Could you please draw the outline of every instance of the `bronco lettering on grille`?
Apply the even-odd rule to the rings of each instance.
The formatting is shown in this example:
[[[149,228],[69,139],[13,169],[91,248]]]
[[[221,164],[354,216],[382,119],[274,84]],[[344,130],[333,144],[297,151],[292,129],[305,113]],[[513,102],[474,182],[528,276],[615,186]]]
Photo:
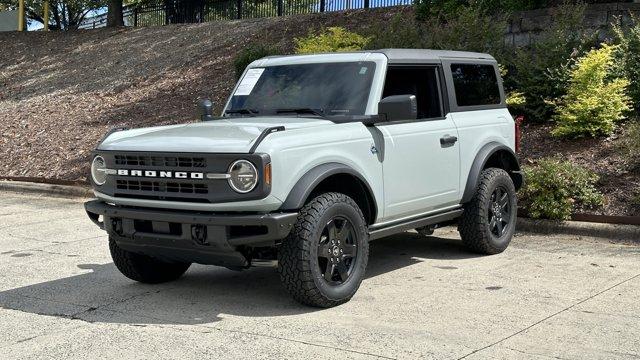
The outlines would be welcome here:
[[[204,172],[165,171],[147,170],[140,170],[118,169],[116,174],[119,176],[144,177],[158,178],[166,178],[189,179],[204,179]]]

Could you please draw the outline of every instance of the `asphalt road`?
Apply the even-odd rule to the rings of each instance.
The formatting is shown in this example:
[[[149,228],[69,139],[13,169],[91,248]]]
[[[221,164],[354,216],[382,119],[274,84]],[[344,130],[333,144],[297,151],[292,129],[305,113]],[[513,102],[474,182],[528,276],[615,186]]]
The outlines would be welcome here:
[[[110,259],[105,235],[86,218],[80,201],[0,193],[0,355],[3,359],[26,358],[100,358],[251,359],[426,358],[453,359],[518,358],[603,359],[640,357],[640,247],[610,243],[604,240],[518,235],[506,253],[487,257],[466,253],[452,228],[437,231],[434,237],[425,238],[409,233],[372,242],[367,278],[352,301],[335,309],[319,310],[298,305],[282,290],[274,268],[255,268],[241,273],[214,267],[194,266],[177,282],[154,286],[135,283],[120,275]]]

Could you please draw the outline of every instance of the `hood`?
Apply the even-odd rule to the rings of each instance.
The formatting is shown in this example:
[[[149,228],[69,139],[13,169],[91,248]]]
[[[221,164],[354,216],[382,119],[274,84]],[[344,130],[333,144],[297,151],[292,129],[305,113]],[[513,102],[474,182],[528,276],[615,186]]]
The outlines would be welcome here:
[[[258,136],[267,128],[277,126],[284,126],[288,130],[332,124],[331,121],[313,118],[281,117],[253,117],[251,118],[243,118],[223,119],[197,123],[136,129],[116,132],[110,135],[98,146],[98,150],[117,151],[150,151],[173,152],[226,153],[247,153]]]

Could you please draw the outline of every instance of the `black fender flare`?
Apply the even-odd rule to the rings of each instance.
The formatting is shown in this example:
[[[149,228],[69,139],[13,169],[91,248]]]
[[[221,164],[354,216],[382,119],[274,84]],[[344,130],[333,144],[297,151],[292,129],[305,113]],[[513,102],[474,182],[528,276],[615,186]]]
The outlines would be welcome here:
[[[510,148],[497,142],[491,142],[484,145],[477,154],[471,167],[468,175],[461,203],[463,204],[468,202],[472,199],[476,189],[480,175],[480,174],[485,167],[489,159],[498,151],[503,151],[503,154],[508,154],[504,161],[508,162],[508,168],[506,169],[511,177],[517,190],[524,184],[524,178],[520,170],[520,166],[514,151]]]
[[[356,177],[364,186],[370,197],[372,209],[377,213],[377,203],[374,194],[370,185],[361,174],[349,166],[341,163],[331,162],[316,166],[303,175],[292,188],[287,197],[279,209],[284,210],[296,210],[303,207],[307,199],[314,189],[324,180],[333,175],[346,174]]]

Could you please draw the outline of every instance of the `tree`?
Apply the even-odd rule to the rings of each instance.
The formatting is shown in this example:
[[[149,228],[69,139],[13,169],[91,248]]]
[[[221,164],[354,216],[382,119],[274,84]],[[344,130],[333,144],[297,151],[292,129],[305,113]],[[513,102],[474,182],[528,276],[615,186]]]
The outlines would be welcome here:
[[[108,27],[117,27],[124,26],[123,15],[123,4],[122,0],[108,0],[107,26]]]
[[[63,30],[76,29],[90,12],[101,8],[105,6],[105,0],[49,0],[49,21],[51,30]],[[34,22],[44,23],[43,8],[43,0],[25,0],[25,11],[28,23]],[[0,0],[0,5],[10,9],[17,8],[17,0]]]

